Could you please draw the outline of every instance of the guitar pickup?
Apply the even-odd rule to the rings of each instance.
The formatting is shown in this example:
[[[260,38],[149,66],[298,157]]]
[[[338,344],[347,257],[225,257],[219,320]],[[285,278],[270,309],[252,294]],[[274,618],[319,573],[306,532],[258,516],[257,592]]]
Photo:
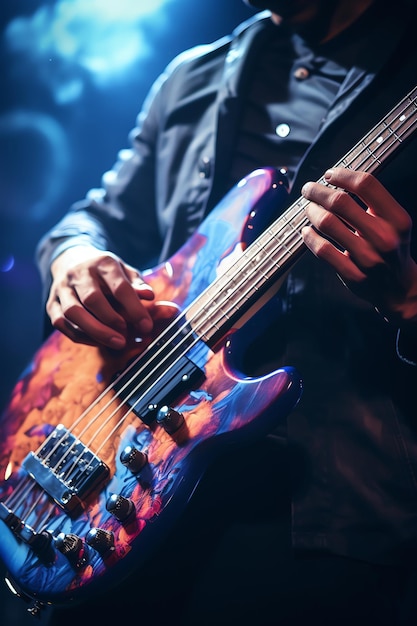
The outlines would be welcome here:
[[[114,385],[121,398],[145,424],[149,425],[155,420],[159,408],[164,405],[170,405],[187,392],[197,387],[205,379],[204,372],[189,359],[184,356],[178,360],[173,368],[158,373],[154,380],[148,380],[146,386],[136,383],[134,374],[130,371],[128,375],[121,376]]]
[[[88,495],[109,477],[109,468],[97,456],[62,425],[58,425],[45,442],[37,454],[30,452],[24,460],[22,466],[28,473],[62,509],[69,513],[79,508]]]

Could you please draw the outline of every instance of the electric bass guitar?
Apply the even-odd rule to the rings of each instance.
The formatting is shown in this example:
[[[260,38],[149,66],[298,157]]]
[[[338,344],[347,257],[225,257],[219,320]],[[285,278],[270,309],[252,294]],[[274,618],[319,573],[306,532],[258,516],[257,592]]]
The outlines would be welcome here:
[[[187,504],[208,463],[225,444],[266,434],[291,412],[302,394],[302,381],[293,367],[285,367],[258,377],[249,377],[240,371],[237,358],[248,339],[246,329],[263,312],[290,269],[305,251],[300,231],[308,222],[304,210],[308,201],[301,197],[268,226],[266,218],[283,205],[287,194],[285,179],[272,167],[253,171],[228,193],[189,240],[170,260],[144,273],[145,280],[153,287],[157,300],[173,302],[179,313],[144,342],[138,337],[134,347],[122,354],[74,343],[56,331],[45,341],[16,385],[0,422],[0,555],[8,571],[8,582],[14,591],[30,601],[29,610],[34,614],[45,604],[65,604],[112,584],[151,557],[154,548]],[[417,86],[336,165],[374,173],[415,130],[417,117]]]

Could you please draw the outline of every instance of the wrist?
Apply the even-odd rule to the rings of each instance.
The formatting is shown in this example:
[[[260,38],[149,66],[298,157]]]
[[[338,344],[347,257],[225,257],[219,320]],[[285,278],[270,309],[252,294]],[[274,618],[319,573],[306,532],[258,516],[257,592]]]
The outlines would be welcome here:
[[[72,242],[68,241],[57,250],[51,263],[51,273],[53,277],[63,266],[65,267],[79,263],[87,259],[97,256],[96,255],[104,252],[87,242],[80,242],[78,239]]]

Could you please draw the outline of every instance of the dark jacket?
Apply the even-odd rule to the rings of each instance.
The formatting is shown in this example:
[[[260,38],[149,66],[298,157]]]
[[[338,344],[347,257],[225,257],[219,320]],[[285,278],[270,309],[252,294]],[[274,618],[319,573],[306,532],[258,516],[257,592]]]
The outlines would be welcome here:
[[[295,547],[317,549],[383,562],[402,561],[417,551],[417,411],[414,400],[417,369],[399,360],[395,347],[396,332],[373,309],[350,294],[330,269],[309,256],[304,256],[289,278],[281,295],[283,318],[267,331],[264,357],[298,367],[305,381],[303,398],[288,420],[288,444],[293,451],[293,536]],[[118,164],[103,178],[103,190],[92,190],[43,240],[39,247],[39,265],[47,289],[49,285],[49,267],[52,257],[73,243],[86,240],[103,249],[111,249],[134,266],[144,269],[173,254],[227,191],[226,184],[239,118],[242,94],[256,62],[257,52],[268,30],[269,15],[261,13],[215,44],[202,46],[180,55],[154,85],[132,134],[132,151],[122,151]],[[299,165],[289,200],[298,198],[303,181],[316,179],[348,151],[376,123],[417,83],[417,54],[413,20],[400,10],[383,17],[370,32],[376,54],[351,68],[314,142]],[[394,195],[415,217],[415,188],[417,141],[409,142],[379,176]]]

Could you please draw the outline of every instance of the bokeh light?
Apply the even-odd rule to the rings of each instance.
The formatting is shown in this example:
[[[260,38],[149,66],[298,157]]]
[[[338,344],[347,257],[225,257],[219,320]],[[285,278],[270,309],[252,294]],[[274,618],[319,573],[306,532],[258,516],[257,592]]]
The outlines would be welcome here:
[[[26,71],[36,72],[41,80],[48,86],[57,102],[66,103],[76,99],[82,94],[87,76],[98,85],[106,86],[113,82],[123,80],[127,71],[136,63],[149,57],[153,53],[155,36],[167,28],[169,21],[164,10],[173,0],[132,1],[128,0],[61,0],[53,4],[41,4],[32,15],[17,16],[8,23],[5,32],[5,43],[8,50],[25,65]],[[187,0],[176,0],[177,4],[186,4]]]
[[[230,32],[238,23],[253,14],[240,0],[86,0],[2,0],[0,16],[0,342],[2,365],[0,392],[1,413],[19,376],[43,341],[44,309],[40,281],[34,259],[36,245],[43,234],[58,221],[72,203],[83,198],[89,189],[99,185],[103,173],[111,167],[119,150],[127,147],[128,136],[150,85],[176,54],[191,46],[209,42]],[[5,586],[0,598],[2,624],[30,625],[34,618],[26,612],[26,605],[10,595]]]

